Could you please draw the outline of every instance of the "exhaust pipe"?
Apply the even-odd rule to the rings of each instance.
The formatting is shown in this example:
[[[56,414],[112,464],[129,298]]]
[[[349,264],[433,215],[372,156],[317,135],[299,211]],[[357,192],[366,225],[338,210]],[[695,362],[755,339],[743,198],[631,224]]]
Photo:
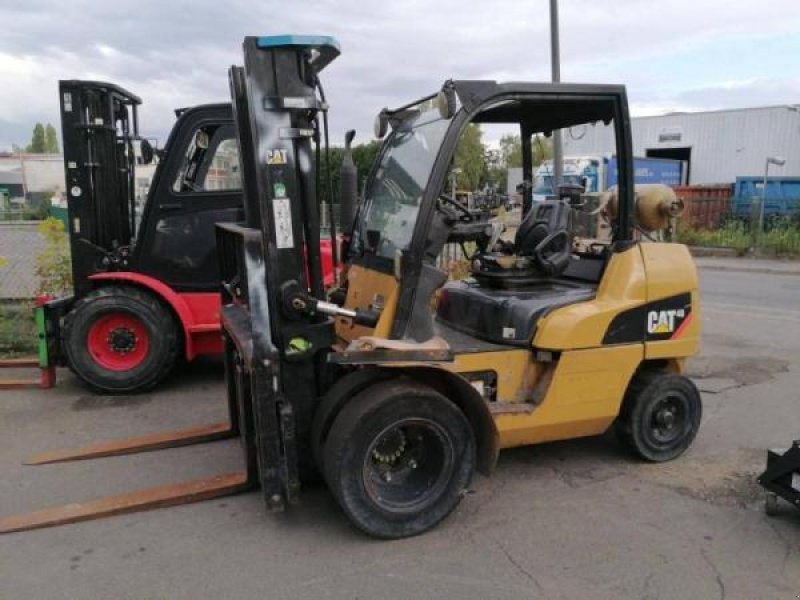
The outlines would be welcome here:
[[[351,145],[356,133],[355,130],[348,130],[345,136],[345,145],[344,154],[340,171],[340,216],[340,229],[343,234],[349,236],[355,216],[357,201],[357,170],[353,159]]]

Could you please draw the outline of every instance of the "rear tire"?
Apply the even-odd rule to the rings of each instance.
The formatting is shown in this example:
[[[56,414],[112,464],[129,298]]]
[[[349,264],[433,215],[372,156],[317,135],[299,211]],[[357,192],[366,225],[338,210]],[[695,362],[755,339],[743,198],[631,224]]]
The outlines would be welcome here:
[[[151,294],[133,287],[110,286],[97,289],[81,299],[65,317],[62,333],[64,351],[70,368],[87,385],[96,391],[109,394],[138,393],[151,389],[165,378],[175,364],[179,347],[177,326],[170,312],[161,301]]]
[[[449,399],[427,386],[403,379],[374,385],[357,394],[337,415],[325,443],[324,474],[329,487],[347,516],[359,529],[372,536],[389,539],[413,536],[429,530],[445,518],[458,504],[473,475],[476,459],[475,437],[467,418]]]
[[[615,432],[621,443],[641,458],[651,462],[664,462],[678,457],[690,446],[697,433],[702,418],[702,403],[700,395],[694,383],[685,376],[655,371],[641,371],[635,375],[627,391],[621,412],[615,424]]]

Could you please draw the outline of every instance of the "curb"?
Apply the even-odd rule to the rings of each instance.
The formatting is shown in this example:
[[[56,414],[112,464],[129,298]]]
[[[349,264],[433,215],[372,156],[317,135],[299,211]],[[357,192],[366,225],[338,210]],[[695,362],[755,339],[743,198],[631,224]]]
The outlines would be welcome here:
[[[741,258],[742,256],[738,250],[732,248],[720,247],[708,247],[688,246],[691,254],[696,257],[706,257],[729,258]]]
[[[751,273],[778,275],[796,276],[800,277],[800,270],[794,269],[759,268],[753,267],[743,267],[719,265],[707,265],[697,264],[698,269],[703,270]]]

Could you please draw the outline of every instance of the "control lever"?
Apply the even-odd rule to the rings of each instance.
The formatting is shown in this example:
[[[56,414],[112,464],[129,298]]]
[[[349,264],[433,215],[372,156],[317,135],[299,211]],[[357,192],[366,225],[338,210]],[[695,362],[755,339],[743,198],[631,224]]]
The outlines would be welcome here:
[[[303,290],[295,280],[285,283],[282,290],[284,311],[289,318],[295,318],[299,315],[308,315],[321,314],[352,319],[354,324],[372,328],[376,327],[381,313],[371,309],[366,310],[360,309],[347,309],[326,301],[316,299]]]
[[[335,304],[319,300],[316,300],[315,312],[332,316],[346,317],[352,319],[354,324],[372,328],[376,327],[380,316],[380,312],[370,309],[366,310],[360,309],[346,309]]]

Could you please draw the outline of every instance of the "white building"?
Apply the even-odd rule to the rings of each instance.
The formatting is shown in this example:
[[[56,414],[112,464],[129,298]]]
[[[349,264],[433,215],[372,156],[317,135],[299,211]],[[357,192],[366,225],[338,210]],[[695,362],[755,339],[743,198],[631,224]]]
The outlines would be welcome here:
[[[61,195],[64,191],[64,169],[63,156],[59,154],[30,154],[25,153],[0,156],[0,180],[4,173],[15,173],[18,178],[22,180],[25,190],[28,194],[37,193],[54,192]]]
[[[54,197],[65,198],[65,181],[63,155],[59,154],[9,154],[0,156],[0,190],[5,190],[6,195],[13,199],[22,199],[22,188],[28,195],[35,194],[52,193]],[[142,205],[147,195],[156,166],[154,160],[154,164],[146,165],[136,165],[136,171],[135,192],[138,205]]]
[[[679,159],[688,163],[688,183],[693,184],[733,183],[737,176],[763,175],[767,156],[778,156],[787,160],[783,167],[770,166],[770,176],[800,176],[800,104],[689,113],[673,113],[661,116],[637,117],[632,119],[633,155]],[[565,131],[563,135],[564,155],[569,156],[606,154],[615,152],[612,128],[588,126]]]

